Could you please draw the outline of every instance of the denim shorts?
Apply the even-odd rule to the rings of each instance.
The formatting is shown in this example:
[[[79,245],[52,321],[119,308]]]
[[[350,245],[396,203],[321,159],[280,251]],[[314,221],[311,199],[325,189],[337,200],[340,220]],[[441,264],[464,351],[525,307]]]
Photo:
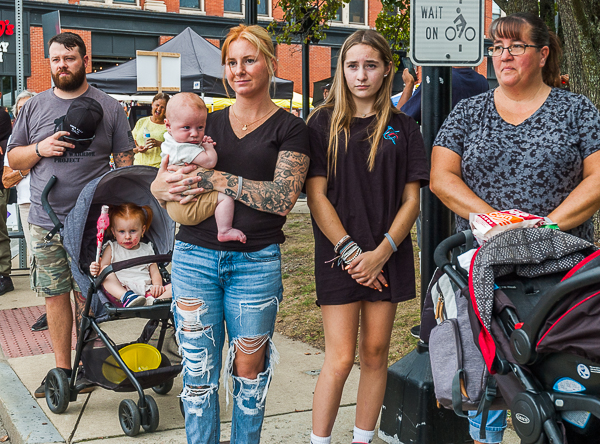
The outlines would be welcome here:
[[[45,237],[50,231],[41,227],[31,224],[30,231],[32,249],[31,280],[31,290],[37,292],[38,296],[49,297],[60,295],[71,291],[80,292],[79,288],[72,276],[70,266],[70,259],[63,246],[61,236],[57,233],[50,241],[46,241]]]
[[[485,444],[491,444],[502,443],[504,431],[507,426],[507,412],[504,410],[490,410],[488,416],[486,426],[486,438],[481,440],[480,436],[481,422],[482,416],[481,414],[473,418],[469,419],[471,438]],[[477,411],[469,411],[469,415],[473,415]]]
[[[255,252],[216,251],[177,241],[174,249],[172,274],[173,296],[172,308],[182,357],[184,390],[181,395],[184,407],[187,439],[189,444],[218,443],[220,436],[218,389],[221,369],[227,398],[233,397],[231,441],[240,444],[259,444],[266,396],[278,354],[272,342],[272,338],[276,316],[283,292],[281,277],[281,257],[279,245],[274,244]],[[254,381],[233,375],[233,366],[236,350],[243,350],[247,355],[266,344],[265,368]],[[221,359],[226,333],[229,343],[229,351],[224,366]],[[229,379],[233,384],[229,390]]]

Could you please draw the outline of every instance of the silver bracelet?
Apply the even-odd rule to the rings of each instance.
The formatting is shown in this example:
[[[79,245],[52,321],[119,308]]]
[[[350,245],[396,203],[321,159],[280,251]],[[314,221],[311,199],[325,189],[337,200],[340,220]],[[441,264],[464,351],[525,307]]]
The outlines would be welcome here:
[[[40,154],[39,149],[39,143],[40,142],[36,143],[35,147],[35,151],[38,157],[40,158],[44,157]]]
[[[384,236],[386,237],[390,244],[392,248],[393,252],[397,252],[397,247],[394,241],[389,233],[385,233]]]
[[[241,195],[242,191],[243,183],[243,178],[242,176],[238,176],[238,188],[237,193],[234,199],[234,200],[238,200]]]

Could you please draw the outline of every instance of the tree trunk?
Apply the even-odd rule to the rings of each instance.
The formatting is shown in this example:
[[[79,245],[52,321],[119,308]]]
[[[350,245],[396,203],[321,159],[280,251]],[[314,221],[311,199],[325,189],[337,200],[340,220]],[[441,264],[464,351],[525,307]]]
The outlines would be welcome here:
[[[564,35],[564,55],[570,78],[570,83],[572,91],[586,96],[600,109],[600,91],[598,87],[600,83],[600,3],[596,0],[558,0],[558,8],[562,24],[562,28]]]
[[[494,0],[497,5],[508,15],[517,12],[530,12],[536,15],[539,13],[538,8],[538,0]]]

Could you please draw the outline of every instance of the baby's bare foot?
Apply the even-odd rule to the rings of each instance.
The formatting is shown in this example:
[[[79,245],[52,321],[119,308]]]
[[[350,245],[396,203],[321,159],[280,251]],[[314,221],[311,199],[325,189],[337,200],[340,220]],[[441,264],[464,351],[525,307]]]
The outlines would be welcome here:
[[[242,243],[246,243],[246,238],[245,234],[241,231],[233,228],[230,228],[219,232],[217,237],[220,242],[238,241]]]

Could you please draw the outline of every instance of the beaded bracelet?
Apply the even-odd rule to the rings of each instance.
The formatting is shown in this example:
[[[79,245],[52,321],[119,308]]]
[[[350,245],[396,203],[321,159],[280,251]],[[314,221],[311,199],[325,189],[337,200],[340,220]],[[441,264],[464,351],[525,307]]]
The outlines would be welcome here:
[[[348,237],[342,242],[338,243],[340,244],[334,248],[334,252],[337,254],[341,254],[339,253],[344,250],[347,246],[353,242],[352,238],[350,236],[346,236]]]
[[[346,235],[342,237],[334,247],[334,252],[338,253],[338,250],[341,246],[346,240],[350,239],[350,236],[348,235]]]
[[[330,260],[324,263],[332,263],[332,268],[336,260],[338,266],[348,265],[362,253],[362,249],[353,241],[349,238],[340,248],[340,252],[337,256]]]

